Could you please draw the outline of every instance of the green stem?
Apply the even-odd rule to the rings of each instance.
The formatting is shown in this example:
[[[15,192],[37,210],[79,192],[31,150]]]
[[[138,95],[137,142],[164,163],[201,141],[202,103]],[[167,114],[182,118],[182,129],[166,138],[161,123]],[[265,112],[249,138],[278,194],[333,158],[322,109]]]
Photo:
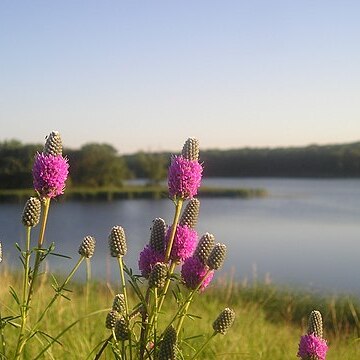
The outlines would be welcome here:
[[[118,260],[121,281],[122,291],[124,295],[125,304],[125,308],[126,316],[128,319],[129,309],[127,295],[125,278],[124,274],[123,257],[121,256],[117,258]]]
[[[184,200],[182,198],[178,198],[176,203],[175,212],[169,240],[167,246],[165,254],[165,264],[169,261],[173,243],[176,231],[180,216],[183,203]]]
[[[34,328],[34,330],[44,317],[53,304],[60,295],[62,295],[62,291],[74,275],[75,273],[78,269],[84,259],[84,256],[80,256],[79,260],[78,261],[73,268],[61,286],[57,289],[55,294],[46,307],[40,316],[35,324]]]
[[[16,351],[15,353],[18,354],[21,347],[22,338],[24,337],[24,331],[26,324],[28,310],[27,303],[27,296],[29,281],[29,273],[30,251],[30,241],[31,227],[27,225],[26,230],[26,239],[25,248],[24,271],[23,283],[22,300],[22,304],[20,309],[21,313],[21,324],[18,339]]]
[[[215,331],[203,344],[196,352],[192,358],[189,360],[195,360],[198,356],[203,350],[205,347],[210,341],[217,333]]]
[[[126,288],[126,284],[125,280],[124,271],[123,256],[117,257],[119,266],[121,280],[122,286],[122,291],[124,295],[125,304],[125,308],[126,318],[129,325],[130,327],[129,320],[129,307],[127,293]],[[129,343],[130,359],[132,359],[132,338],[131,333],[130,331],[129,338]]]
[[[38,327],[40,323],[46,314],[58,297],[59,296],[61,295],[62,291],[73,276],[79,267],[84,258],[85,257],[81,256],[78,261],[77,263],[72,270],[63,283],[56,291],[56,293],[50,301],[49,303],[41,314],[40,316],[26,338],[22,339],[21,344],[19,345],[17,350],[15,359],[19,359],[22,352],[27,342],[32,336],[34,334],[35,334]]]
[[[50,198],[45,198],[44,201],[44,208],[39,236],[38,241],[38,249],[36,250],[36,254],[33,272],[30,283],[29,288],[26,305],[26,308],[29,308],[32,296],[34,284],[38,273],[41,260],[41,248],[43,244],[44,240],[44,236],[47,222],[50,204]]]
[[[86,258],[86,300],[85,298],[86,306],[86,311],[88,311],[89,303],[90,290],[91,274],[91,263],[89,258]]]
[[[0,324],[1,326],[0,331],[1,341],[1,353],[4,357],[6,360],[6,345],[4,333],[4,327],[2,325],[2,320],[1,311],[0,313]]]
[[[176,262],[172,262],[170,266],[169,272],[164,288],[160,301],[159,308],[158,306],[158,311],[159,313],[162,307],[166,296],[171,282],[171,275],[172,275],[174,271],[176,266]]]
[[[187,311],[189,306],[188,304],[190,304],[192,300],[194,295],[200,288],[202,284],[212,270],[209,269],[201,281],[195,289],[191,290],[188,296],[185,300],[183,304],[179,307],[177,311],[173,317],[171,321],[168,325],[169,326],[174,322],[179,315],[180,313],[181,315],[181,317],[185,317]],[[177,334],[179,333],[180,329],[179,325],[178,324]],[[183,321],[182,319],[180,326],[181,326]],[[185,313],[184,311],[185,309]]]

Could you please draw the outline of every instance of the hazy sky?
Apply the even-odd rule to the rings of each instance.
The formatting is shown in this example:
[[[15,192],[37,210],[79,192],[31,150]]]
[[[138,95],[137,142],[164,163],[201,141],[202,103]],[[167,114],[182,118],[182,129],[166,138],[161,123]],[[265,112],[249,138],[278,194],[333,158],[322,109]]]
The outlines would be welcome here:
[[[0,0],[0,141],[15,138],[26,143],[41,143],[50,130],[60,130],[65,146],[76,148],[88,142],[104,142],[112,144],[123,154],[141,149],[148,151],[180,149],[187,136],[197,136],[202,148],[221,148],[300,145],[360,141],[360,1],[304,0],[263,1],[251,0],[191,0],[142,1],[132,0],[53,0],[35,1]]]

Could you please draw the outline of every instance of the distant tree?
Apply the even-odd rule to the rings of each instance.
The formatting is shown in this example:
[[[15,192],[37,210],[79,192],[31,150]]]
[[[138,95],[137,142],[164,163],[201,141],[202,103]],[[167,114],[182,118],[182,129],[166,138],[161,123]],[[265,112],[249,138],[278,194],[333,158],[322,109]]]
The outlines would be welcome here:
[[[136,159],[143,173],[148,180],[150,184],[159,184],[162,180],[166,178],[167,173],[167,169],[168,159],[164,154],[160,154],[140,152],[136,154]]]
[[[70,151],[68,155],[70,164],[70,169],[72,184],[76,185],[95,186],[122,186],[124,180],[128,175],[128,170],[123,158],[118,155],[116,150],[113,146],[106,144],[89,143],[83,146],[77,151]]]
[[[0,187],[4,189],[9,188],[28,188],[32,186],[32,179],[31,174],[34,157],[37,151],[41,151],[41,145],[24,145],[20,142],[16,140],[8,140],[0,143]]]

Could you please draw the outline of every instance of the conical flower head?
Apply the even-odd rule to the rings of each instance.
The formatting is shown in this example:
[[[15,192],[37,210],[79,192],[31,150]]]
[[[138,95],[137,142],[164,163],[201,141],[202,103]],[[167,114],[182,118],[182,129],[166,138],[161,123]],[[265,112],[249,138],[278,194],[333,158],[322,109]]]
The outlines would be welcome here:
[[[115,326],[115,335],[117,340],[120,340],[124,341],[129,339],[129,330],[127,322],[124,317],[119,317],[121,318],[117,319]]]
[[[164,253],[164,244],[166,229],[166,225],[165,221],[161,218],[157,218],[153,220],[153,225],[151,230],[150,243],[151,248],[160,253]]]
[[[115,328],[116,322],[120,317],[119,313],[117,311],[113,310],[109,311],[106,317],[105,325],[107,329],[111,329]]]
[[[297,356],[304,360],[325,360],[327,351],[328,350],[328,346],[325,340],[313,334],[307,334],[302,336],[300,340]]]
[[[62,142],[60,134],[58,131],[52,131],[46,138],[46,140],[43,153],[44,152],[45,154],[54,155],[52,156],[62,155]]]
[[[161,342],[158,356],[158,360],[175,360],[176,349],[177,343],[177,334],[175,329],[172,325],[166,329],[163,337],[163,341]]]
[[[94,254],[96,241],[94,237],[90,236],[85,236],[79,248],[78,253],[82,256],[86,257],[87,258],[91,258],[93,255]]]
[[[188,227],[195,228],[198,218],[200,207],[200,202],[197,198],[193,198],[191,199],[190,199],[186,206],[184,211],[179,222],[182,225],[187,225]]]
[[[125,302],[125,298],[124,294],[116,294],[113,301],[112,310],[114,310],[118,312],[118,313],[122,314],[125,312],[126,306]]]
[[[127,247],[125,233],[124,229],[120,226],[114,226],[111,230],[109,237],[109,241],[110,253],[112,257],[120,257],[125,255],[127,251]]]
[[[207,264],[207,263],[209,256],[215,245],[215,239],[214,235],[209,233],[205,233],[200,239],[195,250],[195,255],[203,264]]]
[[[215,321],[214,320],[213,327],[214,331],[223,335],[225,335],[228,330],[232,325],[235,319],[235,313],[232,309],[228,308],[225,308],[218,316]]]
[[[159,262],[157,263],[156,263],[151,271],[149,278],[149,286],[152,288],[156,287],[157,288],[163,288],[165,285],[166,280],[168,271],[168,267],[165,263]]]
[[[207,263],[210,269],[218,270],[223,264],[226,254],[226,246],[223,244],[217,243],[212,250],[208,258],[208,259]]]
[[[190,199],[197,195],[198,189],[201,184],[202,173],[203,169],[200,163],[196,160],[189,160],[180,155],[181,156],[174,156],[171,158],[171,162],[168,173],[168,184],[169,194],[171,198],[175,198]]]
[[[308,324],[308,329],[307,333],[309,334],[313,334],[319,338],[323,338],[323,327],[322,316],[320,312],[316,310],[312,310],[310,314]]]
[[[191,137],[187,139],[183,146],[182,152],[182,156],[186,159],[193,161],[198,161],[199,159],[199,141],[195,138]]]
[[[39,222],[41,213],[41,202],[39,198],[35,197],[30,197],[25,204],[22,216],[22,221],[23,225],[28,227],[32,227],[36,226]]]
[[[64,193],[65,187],[65,183],[67,179],[69,166],[68,160],[61,155],[54,155],[42,153],[36,153],[35,159],[32,171],[34,188],[41,196],[49,198],[53,198]]]

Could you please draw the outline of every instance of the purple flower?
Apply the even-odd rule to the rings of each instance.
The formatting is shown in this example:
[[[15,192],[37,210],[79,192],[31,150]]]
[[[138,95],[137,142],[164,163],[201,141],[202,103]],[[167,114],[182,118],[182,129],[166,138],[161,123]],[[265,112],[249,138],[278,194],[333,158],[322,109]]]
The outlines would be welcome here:
[[[198,161],[194,160],[189,160],[180,155],[181,156],[173,156],[171,159],[171,163],[169,168],[168,177],[168,182],[169,194],[171,198],[178,197],[185,199],[192,198],[196,195],[201,183],[202,173],[203,169],[201,165]]]
[[[165,256],[163,253],[159,252],[154,249],[149,245],[146,245],[145,247],[140,254],[138,263],[140,271],[143,277],[148,278],[154,265],[159,262],[164,262]]]
[[[69,167],[68,160],[61,155],[53,155],[42,153],[36,153],[35,159],[32,172],[33,174],[33,182],[35,190],[39,192],[42,196],[46,197],[53,198],[59,195],[63,194],[65,187],[65,183],[68,175],[68,171]]]
[[[313,334],[307,334],[302,336],[300,340],[297,356],[303,358],[301,359],[306,359],[310,357],[314,357],[319,360],[325,360],[327,349],[328,351],[328,346],[325,340],[316,336]]]
[[[177,227],[170,255],[170,259],[175,261],[179,261],[181,262],[190,257],[193,253],[196,247],[197,241],[197,232],[192,228],[185,225],[177,225]],[[171,232],[172,227],[169,227],[165,236],[165,243],[168,244]]]
[[[214,270],[211,270],[204,280],[206,273],[207,274],[209,268],[201,262],[199,258],[195,256],[192,256],[184,261],[181,271],[181,275],[186,287],[193,290],[197,288],[200,283],[204,279],[200,287],[198,291],[203,291],[207,287],[211,281],[214,275]]]

